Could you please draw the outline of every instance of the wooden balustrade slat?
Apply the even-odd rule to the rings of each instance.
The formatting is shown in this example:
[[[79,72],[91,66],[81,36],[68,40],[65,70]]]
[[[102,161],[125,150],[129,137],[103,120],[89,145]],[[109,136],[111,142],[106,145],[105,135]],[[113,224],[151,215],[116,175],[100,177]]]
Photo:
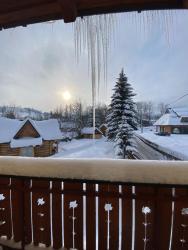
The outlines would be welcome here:
[[[183,249],[181,250],[188,249],[188,200],[183,202],[181,201],[176,201],[174,205],[174,225],[172,245],[172,250],[179,249]],[[176,190],[175,195],[180,196],[186,196],[187,198],[187,189],[178,189],[180,190]]]
[[[155,205],[155,225],[154,238],[155,248],[153,249],[167,250],[169,249],[170,243],[171,228],[172,214],[172,203],[169,199],[165,200],[161,199],[157,199]],[[166,188],[156,187],[156,197],[162,197],[166,195],[169,197],[172,197],[172,188]]]
[[[31,193],[29,192],[24,192],[24,239],[25,237],[24,242],[25,245],[33,243],[32,242],[32,231],[31,214]],[[30,185],[31,185],[31,181],[30,180],[26,180],[24,183],[24,187],[28,189],[29,189]]]
[[[54,249],[58,249],[62,247],[62,197],[61,193],[57,193],[56,191],[60,191],[61,191],[62,185],[63,184],[59,181],[53,181],[52,186],[52,190],[53,190],[56,192],[52,192],[52,221],[53,239],[53,245]]]
[[[154,248],[153,240],[154,224],[154,202],[155,201],[147,199],[149,200],[136,200],[135,203],[135,250],[140,250],[141,248],[146,250],[150,250]],[[135,191],[137,195],[138,194],[144,193],[145,194],[150,194],[154,195],[155,193],[154,188],[144,187],[136,187]]]
[[[72,193],[69,194],[65,194],[64,197],[64,229],[65,227],[64,234],[64,240],[65,248],[67,249],[74,248],[79,250],[83,250],[83,196],[78,193],[76,194]],[[74,183],[69,182],[64,182],[64,190],[75,190],[79,191],[79,189],[82,195],[83,185],[84,184],[73,182]]]
[[[98,211],[99,217],[99,250],[108,249],[113,250],[117,250],[119,246],[119,197],[115,198],[107,197],[107,199],[104,195],[104,197],[99,197],[99,213]],[[106,192],[106,193],[110,192],[119,193],[119,187],[118,185],[108,184],[100,184],[99,187],[99,192]],[[109,226],[109,230],[108,232],[108,228]]]
[[[12,205],[12,211],[13,229],[14,241],[17,242],[21,242],[25,239],[23,239],[24,225],[24,216],[23,218],[24,213],[23,208],[24,210],[24,206],[23,202],[24,202],[23,196],[23,192],[21,192],[18,190],[13,188],[12,191],[11,201]],[[22,189],[24,185],[24,181],[20,179],[14,178],[12,178],[11,181],[13,186],[17,187],[20,189]]]
[[[11,216],[10,196],[10,192],[9,187],[10,179],[8,178],[1,178],[1,181],[3,185],[0,190],[1,197],[0,204],[0,220],[1,222],[5,222],[4,224],[0,225],[0,236],[7,236],[8,239],[11,239],[12,235],[12,231]]]
[[[86,184],[86,249],[95,250],[96,248],[96,197],[94,196],[87,196],[87,192],[91,191],[94,192],[95,192],[95,184]]]
[[[33,215],[32,213],[33,221],[33,232],[34,244],[36,247],[40,243],[45,244],[48,248],[51,244],[51,235],[50,214],[50,194],[45,192],[43,188],[41,192],[33,192],[32,197],[32,209]],[[38,186],[46,187],[47,189],[51,186],[49,181],[42,181],[36,180],[34,181],[33,182],[33,187]]]
[[[132,208],[133,208],[131,199],[126,199],[126,195],[128,195],[128,196],[132,194],[132,187],[129,187],[125,185],[122,185],[122,193],[124,196],[122,199],[122,238],[121,249],[124,250],[131,250],[132,242]]]

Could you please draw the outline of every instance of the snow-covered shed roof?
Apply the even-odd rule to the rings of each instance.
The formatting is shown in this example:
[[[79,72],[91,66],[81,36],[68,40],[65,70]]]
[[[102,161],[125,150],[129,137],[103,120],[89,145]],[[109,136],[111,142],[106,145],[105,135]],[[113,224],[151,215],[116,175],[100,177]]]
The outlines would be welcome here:
[[[10,145],[11,148],[16,148],[27,147],[31,146],[35,147],[33,146],[38,146],[42,145],[42,137],[35,138],[27,137],[26,138],[14,139],[11,140]]]
[[[81,134],[83,134],[92,135],[94,131],[94,128],[92,127],[86,127],[81,130]],[[95,128],[95,133],[102,134],[102,132],[97,128]]]
[[[16,119],[10,119],[1,117],[0,120],[0,143],[7,143],[11,142],[12,145],[15,145],[15,140],[18,144],[18,139],[14,139],[14,137],[28,120],[37,131],[42,139],[45,140],[55,140],[62,139],[62,135],[60,130],[59,127],[58,121],[55,119],[46,120],[42,121],[36,121],[29,119],[23,120],[25,121],[20,121]],[[28,138],[25,138],[25,141],[22,137],[22,146],[24,140],[25,144],[28,144]],[[39,140],[34,142],[35,145],[39,145]]]
[[[100,129],[104,127],[108,128],[107,127],[107,124],[103,123],[99,128]]]
[[[60,125],[63,130],[63,128],[66,129],[70,129],[68,128],[72,129],[75,129],[77,127],[75,122],[69,121],[65,122],[60,122]]]
[[[178,116],[174,113],[169,113],[165,114],[157,120],[154,124],[154,126],[165,126],[169,125],[174,126],[180,126],[187,125],[188,127],[188,122],[185,122],[186,119],[184,119],[188,116]]]

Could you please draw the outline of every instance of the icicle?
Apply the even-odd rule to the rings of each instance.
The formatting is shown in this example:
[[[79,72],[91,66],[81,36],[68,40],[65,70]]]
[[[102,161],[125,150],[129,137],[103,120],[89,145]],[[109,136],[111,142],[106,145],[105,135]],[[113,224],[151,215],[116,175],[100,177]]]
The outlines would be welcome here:
[[[160,31],[163,33],[168,44],[169,45],[171,44],[174,39],[174,31],[176,27],[177,21],[177,16],[181,16],[183,12],[184,11],[168,10],[156,10],[152,11],[143,11],[140,13],[135,12],[123,14],[124,20],[130,24],[134,25],[137,32],[138,33],[139,33],[141,38],[145,40],[147,39],[148,35],[152,33],[152,27],[159,27]]]
[[[112,34],[111,33],[115,31],[114,27],[115,21],[115,15],[101,15],[99,16],[86,17],[82,19],[78,19],[74,25],[75,50],[77,61],[78,61],[81,54],[84,49],[87,49],[88,55],[88,63],[89,61],[88,69],[91,75],[92,89],[92,95],[93,117],[93,138],[95,138],[95,111],[97,100],[97,96],[99,99],[99,94],[101,86],[100,81],[101,83],[101,76],[103,73],[103,77],[105,86],[105,93],[107,86],[108,56]]]
[[[93,120],[93,138],[95,138],[95,109],[101,86],[101,76],[103,73],[104,85],[104,89],[103,93],[108,91],[107,90],[108,58],[109,53],[111,46],[111,40],[115,37],[114,33],[117,29],[117,24],[121,24],[115,20],[118,20],[117,15],[111,14],[107,15],[102,15],[80,18],[78,18],[74,25],[75,53],[78,62],[83,51],[87,49],[88,63],[88,71],[91,75],[92,89]],[[158,26],[160,30],[164,32],[167,41],[170,43],[172,30],[174,29],[174,15],[177,19],[176,11],[166,10],[168,11],[144,11],[140,13],[135,13],[137,12],[123,14],[126,19],[125,25],[131,18],[132,24],[135,24],[137,32],[138,32],[146,38],[147,35],[152,32],[152,26]]]

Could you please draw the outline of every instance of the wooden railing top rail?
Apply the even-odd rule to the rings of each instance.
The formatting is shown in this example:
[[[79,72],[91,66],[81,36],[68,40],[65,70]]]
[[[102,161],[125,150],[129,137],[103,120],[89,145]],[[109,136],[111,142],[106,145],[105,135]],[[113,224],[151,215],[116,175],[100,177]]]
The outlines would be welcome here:
[[[172,161],[150,161],[128,160],[100,159],[52,159],[48,158],[44,159],[38,158],[37,159],[31,158],[9,157],[0,157],[0,176],[14,176],[36,178],[52,178],[65,180],[98,181],[122,183],[135,183],[155,184],[188,185],[188,162]]]

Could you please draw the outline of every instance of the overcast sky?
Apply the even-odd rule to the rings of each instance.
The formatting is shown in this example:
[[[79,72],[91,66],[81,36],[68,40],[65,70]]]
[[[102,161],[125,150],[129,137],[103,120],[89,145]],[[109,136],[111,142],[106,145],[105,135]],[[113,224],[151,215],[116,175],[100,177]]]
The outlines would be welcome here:
[[[85,103],[91,103],[91,80],[88,73],[87,58],[86,53],[81,57],[79,65],[75,59],[73,24],[64,24],[62,21],[51,24],[38,24],[29,26],[26,28],[19,28],[2,31],[0,33],[0,46],[1,50],[0,63],[0,105],[18,105],[35,108],[46,111],[53,109],[57,106],[66,103],[62,98],[61,93],[67,90],[72,94],[72,100],[81,100]],[[124,68],[129,80],[137,94],[136,100],[170,103],[177,98],[188,93],[188,16],[187,12],[179,12],[176,14],[168,14],[167,17],[158,15],[158,20],[151,22],[152,14],[148,16],[141,14],[124,15],[118,18],[118,22],[115,40],[111,49],[109,56],[108,81],[107,89],[101,87],[100,101],[110,102],[111,90],[122,67]],[[161,17],[162,22],[158,21]],[[187,104],[185,100],[183,104]]]

